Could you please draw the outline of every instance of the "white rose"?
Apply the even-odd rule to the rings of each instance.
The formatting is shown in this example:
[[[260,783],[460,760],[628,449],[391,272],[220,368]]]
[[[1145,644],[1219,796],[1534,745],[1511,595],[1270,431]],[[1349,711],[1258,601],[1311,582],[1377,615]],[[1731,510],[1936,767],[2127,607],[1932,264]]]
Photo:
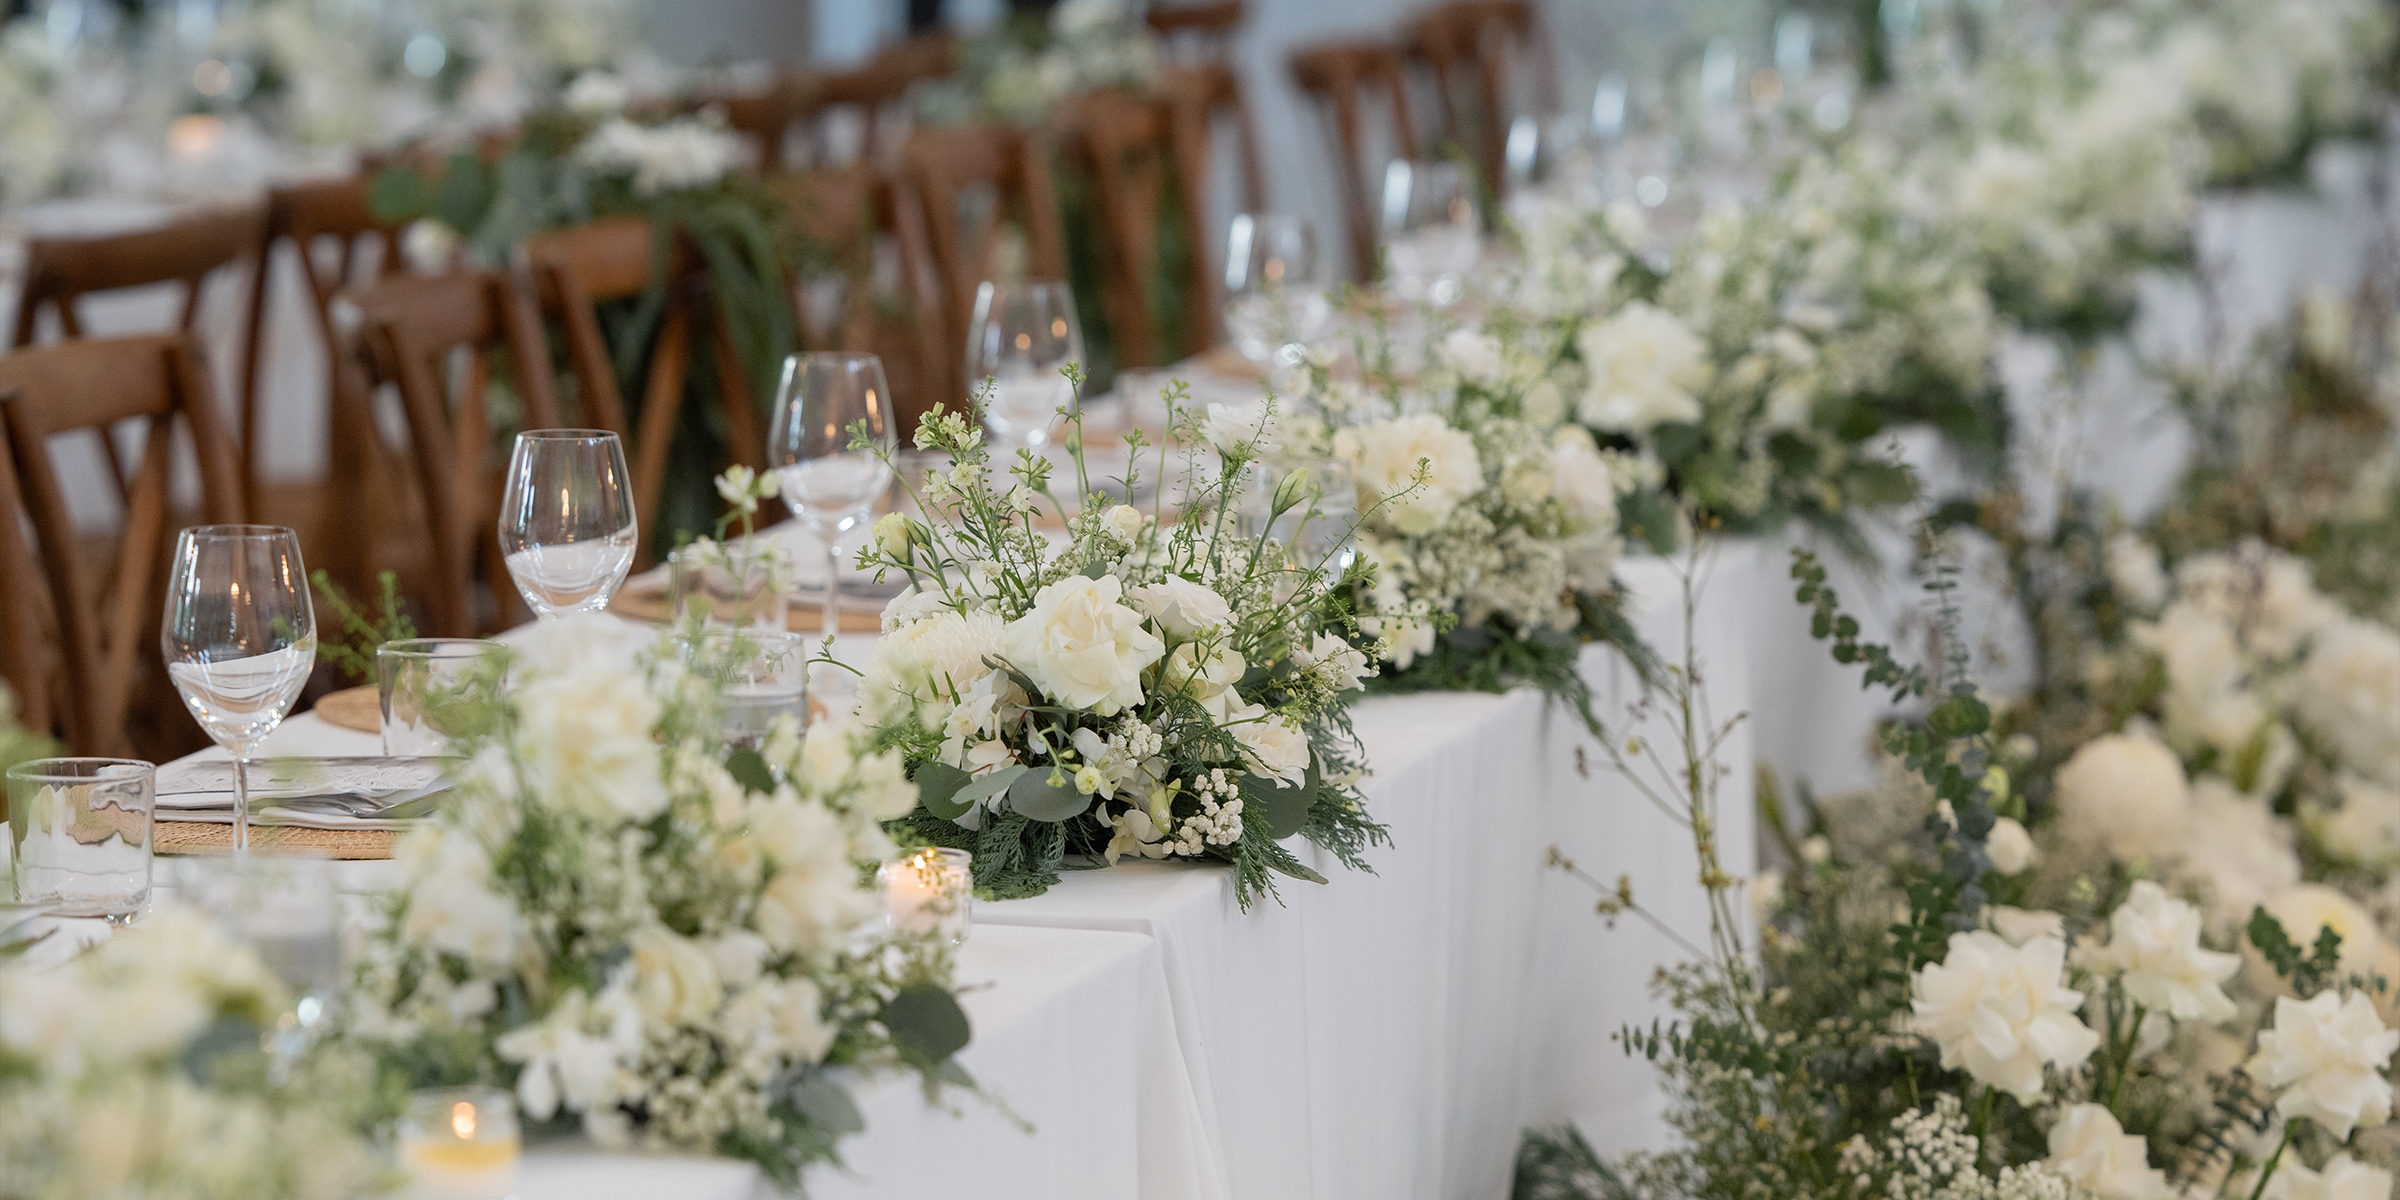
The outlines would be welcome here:
[[[1994,905],[1987,910],[1993,930],[2012,947],[2020,947],[2038,938],[2064,939],[2064,923],[2061,914],[2049,911],[2030,911],[2008,905]]]
[[[1549,459],[1551,493],[1574,519],[1593,525],[1614,527],[1616,508],[1616,488],[1607,463],[1600,455],[1589,433],[1578,427],[1564,427],[1554,437]]]
[[[517,685],[517,710],[527,778],[545,805],[601,821],[644,821],[664,810],[668,800],[652,732],[662,709],[642,676],[594,662],[555,675],[531,675]]]
[[[2042,1095],[2044,1066],[2072,1069],[2087,1060],[2101,1039],[2076,1016],[2085,996],[2062,985],[2065,944],[2055,937],[2038,937],[2017,948],[1993,933],[1971,931],[1951,935],[1946,960],[1921,967],[1912,981],[1911,1007],[1917,1031],[1937,1044],[1944,1069],[1965,1069],[1975,1078],[2030,1105]]]
[[[1072,576],[1043,587],[1032,608],[1002,630],[1002,646],[1008,660],[1053,700],[1068,707],[1110,716],[1142,702],[1141,674],[1165,654],[1165,643],[1143,626],[1141,614],[1121,603],[1122,583],[1115,575],[1096,579]]]
[[[1130,543],[1137,539],[1147,524],[1147,518],[1136,507],[1121,504],[1109,508],[1103,516],[1102,526],[1105,532],[1118,539]]]
[[[655,923],[635,933],[630,942],[634,998],[649,1019],[668,1026],[699,1026],[710,1020],[723,998],[723,984],[710,949]]]
[[[1263,707],[1253,704],[1236,709],[1228,716],[1226,727],[1253,760],[1253,772],[1265,778],[1278,780],[1288,787],[1304,783],[1310,760],[1310,748],[1305,734],[1295,726],[1266,713]]]
[[[1258,400],[1239,405],[1209,404],[1202,422],[1202,437],[1221,454],[1233,457],[1253,458],[1280,448],[1273,439],[1274,419],[1265,400]]]
[[[1708,384],[1707,345],[1674,315],[1639,301],[1627,305],[1608,321],[1584,328],[1575,341],[1589,375],[1589,386],[1577,409],[1583,422],[1596,428],[1614,432],[1644,433],[1663,422],[1696,423],[1703,414],[1696,392]]]
[[[2118,598],[2137,611],[2154,611],[2166,601],[2169,582],[2156,548],[2136,535],[2122,533],[2112,536],[2106,543],[2104,553],[2107,575]]]
[[[898,562],[909,562],[911,554],[909,532],[909,520],[903,513],[891,512],[879,518],[873,523],[872,532],[878,551],[886,558]]]
[[[2023,825],[2013,818],[1998,817],[1986,840],[1986,852],[1994,869],[2003,875],[2017,875],[2030,868],[2038,857],[2033,841]]]
[[[2386,1027],[2365,993],[2324,991],[2306,1001],[2281,996],[2276,1001],[2274,1027],[2258,1034],[2259,1049],[2246,1068],[2249,1074],[2279,1093],[2275,1109],[2286,1119],[2310,1118],[2337,1140],[2346,1140],[2355,1127],[2385,1124],[2392,1114],[2392,1086],[2382,1077],[2396,1049],[2400,1049],[2400,1032]]]
[[[2400,783],[2400,635],[2381,625],[2348,617],[2331,626],[2313,641],[2298,680],[2297,711],[2303,723],[2330,743],[2342,762],[2386,783]]]
[[[2293,1155],[2287,1154],[2269,1181],[2262,1200],[2391,1200],[2393,1177],[2388,1171],[2355,1161],[2345,1150],[2328,1160],[2322,1172],[2310,1170]]]
[[[1186,642],[1178,645],[1167,658],[1159,677],[1158,690],[1162,696],[1186,696],[1198,703],[1220,724],[1227,721],[1232,710],[1242,702],[1234,687],[1247,672],[1248,666],[1243,656],[1229,647],[1219,646],[1204,650],[1199,642]]]
[[[1490,383],[1500,375],[1502,367],[1502,345],[1497,337],[1464,328],[1450,332],[1439,345],[1438,354],[1442,362],[1458,375],[1463,383]]]
[[[1363,505],[1378,503],[1387,497],[1395,498],[1380,514],[1392,527],[1407,535],[1423,535],[1442,525],[1458,504],[1480,491],[1486,481],[1472,436],[1431,415],[1421,414],[1339,431],[1334,438],[1335,453],[1353,463]],[[1421,487],[1414,481],[1421,462],[1429,473]]]
[[[2121,860],[2131,861],[2157,855],[2180,843],[2188,817],[2189,795],[2181,764],[2171,750],[2154,742],[2123,734],[2103,735],[2079,748],[2060,769],[2055,780],[2055,798],[2062,826],[2072,839],[2096,843]]]
[[[2163,1012],[2178,1021],[2222,1022],[2237,1011],[2220,986],[2241,969],[2240,956],[2201,948],[2202,917],[2194,906],[2171,896],[2154,881],[2136,881],[2127,900],[2111,914],[2107,947],[2091,955],[2091,961],[2119,974],[2126,995],[2153,1012]]]
[[[2105,1106],[2085,1102],[2067,1107],[2048,1133],[2049,1158],[2045,1162],[2052,1172],[2101,1200],[2162,1200],[2171,1194],[2164,1172],[2149,1166],[2146,1139],[2125,1133],[2117,1119]]]
[[[1161,582],[1132,589],[1127,597],[1135,609],[1157,621],[1166,632],[1178,638],[1189,638],[1226,627],[1232,623],[1233,615],[1227,602],[1215,591],[1201,584],[1176,576],[1169,576]]]

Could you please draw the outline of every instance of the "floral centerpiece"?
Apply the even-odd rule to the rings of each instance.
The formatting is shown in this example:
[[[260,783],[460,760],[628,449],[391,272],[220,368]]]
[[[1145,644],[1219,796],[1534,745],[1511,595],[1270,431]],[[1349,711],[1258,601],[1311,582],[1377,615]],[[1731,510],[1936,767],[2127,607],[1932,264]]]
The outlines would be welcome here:
[[[915,839],[972,850],[977,886],[1001,897],[1045,891],[1070,855],[1105,860],[1166,857],[1229,862],[1245,906],[1274,890],[1273,873],[1323,883],[1323,877],[1282,843],[1296,833],[1351,869],[1365,869],[1364,852],[1387,836],[1367,814],[1356,785],[1365,768],[1341,703],[1384,653],[1382,640],[1361,632],[1351,596],[1367,575],[1364,566],[1337,573],[1332,551],[1312,558],[1295,553],[1273,526],[1291,517],[1306,521],[1315,509],[1304,472],[1280,476],[1271,486],[1265,521],[1245,527],[1243,495],[1263,479],[1255,441],[1231,443],[1213,476],[1187,451],[1185,497],[1172,522],[1117,500],[1087,474],[1079,425],[1072,427],[1073,506],[1055,496],[1052,462],[1028,451],[998,467],[982,443],[982,430],[961,415],[937,410],[921,423],[915,443],[950,457],[915,497],[925,519],[892,513],[879,521],[860,568],[905,575],[910,585],[884,611],[883,628],[860,685],[860,715],[905,756],[922,800],[902,827]],[[1196,446],[1198,421],[1168,394],[1175,422]],[[1064,534],[1047,537],[1036,521],[1046,501]],[[1139,467],[1131,465],[1117,499],[1137,494]]]
[[[786,1187],[860,1125],[842,1068],[910,1067],[932,1082],[968,1082],[952,1058],[969,1033],[950,989],[947,950],[922,936],[884,934],[882,901],[866,877],[894,849],[881,826],[916,803],[900,759],[840,723],[817,723],[802,737],[787,717],[759,753],[725,754],[716,667],[632,642],[621,626],[598,618],[549,622],[482,668],[509,680],[492,720],[456,742],[466,760],[454,798],[433,823],[402,838],[395,855],[406,877],[353,987],[347,1030],[417,1086],[489,1079],[510,1085],[534,1122],[575,1121],[598,1142],[747,1157]]]

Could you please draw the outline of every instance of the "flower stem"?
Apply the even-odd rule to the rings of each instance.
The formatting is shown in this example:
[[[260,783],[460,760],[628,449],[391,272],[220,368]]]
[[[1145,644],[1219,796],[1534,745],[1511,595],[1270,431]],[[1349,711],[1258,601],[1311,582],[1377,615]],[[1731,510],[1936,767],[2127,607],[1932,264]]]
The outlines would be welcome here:
[[[2276,1149],[2265,1164],[2260,1177],[2251,1194],[2250,1200],[2261,1200],[2269,1182],[2277,1168],[2283,1154],[2291,1143],[2297,1128],[2297,1121],[2287,1121],[2283,1136]]]

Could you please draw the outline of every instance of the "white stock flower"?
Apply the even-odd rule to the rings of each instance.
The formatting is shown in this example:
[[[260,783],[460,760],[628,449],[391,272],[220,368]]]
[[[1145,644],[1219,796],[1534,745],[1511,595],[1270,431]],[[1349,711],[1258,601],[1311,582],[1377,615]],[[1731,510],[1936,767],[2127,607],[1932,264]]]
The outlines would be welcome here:
[[[1229,605],[1217,592],[1203,585],[1171,574],[1160,582],[1131,589],[1127,597],[1133,608],[1156,621],[1168,633],[1178,638],[1187,638],[1224,628],[1232,623],[1233,615]]]
[[[714,1016],[724,996],[724,985],[711,949],[654,923],[636,932],[631,939],[632,993],[647,1019],[668,1026],[702,1026]]]
[[[1227,729],[1253,759],[1252,770],[1262,777],[1277,780],[1287,786],[1297,786],[1305,782],[1310,759],[1310,749],[1305,733],[1282,718],[1267,713],[1261,705],[1252,704],[1235,709],[1227,717]]]
[[[1059,704],[1109,717],[1142,701],[1141,673],[1165,654],[1164,642],[1144,627],[1141,614],[1122,603],[1122,582],[1114,575],[1093,579],[1075,575],[1048,585],[1036,594],[1032,608],[1002,629],[1002,647],[1010,663]]]
[[[2240,956],[2201,948],[2202,917],[2195,906],[2173,897],[2152,880],[2136,881],[2127,900],[2110,915],[2108,945],[2090,955],[2090,960],[2118,974],[2126,995],[2153,1012],[2163,1012],[2179,1021],[2221,1022],[2235,1015],[2235,1006],[2220,987],[2241,969]]]
[[[1352,462],[1365,505],[1393,498],[1381,515],[1395,529],[1408,536],[1429,533],[1446,521],[1458,504],[1482,490],[1485,475],[1472,437],[1433,415],[1422,414],[1341,430],[1335,435],[1334,453]],[[1427,476],[1421,487],[1414,482],[1421,462],[1427,467]]]
[[[2268,1183],[2261,1200],[2392,1200],[2393,1177],[2389,1171],[2355,1161],[2349,1152],[2345,1151],[2331,1157],[2321,1172],[2309,1169],[2293,1155],[2287,1154]]]
[[[2337,1140],[2346,1140],[2355,1127],[2382,1125],[2392,1116],[2392,1085],[2382,1076],[2400,1042],[2400,1032],[2386,1028],[2366,994],[2325,990],[2305,1002],[2287,996],[2277,998],[2273,1028],[2258,1034],[2258,1051],[2245,1070],[2277,1093],[2276,1110],[2287,1119],[2308,1118]]]
[[[2090,1057],[2100,1038],[2076,1016],[2085,996],[2064,986],[2065,944],[2045,935],[2014,948],[1994,933],[1975,931],[1952,934],[1944,962],[1926,964],[1913,978],[1911,1007],[1916,1031],[1936,1043],[1944,1069],[1965,1069],[1975,1078],[2030,1105],[2042,1095],[2044,1066],[2072,1069]]]
[[[2017,875],[2030,868],[2037,860],[2038,855],[2030,835],[2021,823],[2010,817],[1998,817],[1986,840],[1986,852],[1995,870],[2004,875]]]
[[[2126,1134],[2115,1116],[2105,1106],[2089,1103],[2067,1106],[2049,1132],[2047,1166],[2054,1173],[2100,1200],[2163,1200],[2172,1194],[2163,1171],[2150,1167],[2145,1138]]]
[[[1458,375],[1463,383],[1488,383],[1497,379],[1502,369],[1502,347],[1498,337],[1463,328],[1452,331],[1439,343],[1438,354],[1442,362]]]
[[[1707,345],[1673,314],[1641,302],[1633,302],[1602,323],[1584,328],[1575,341],[1589,375],[1589,385],[1577,411],[1583,423],[1611,432],[1645,433],[1662,422],[1696,423],[1703,413],[1696,392],[1708,383]]]
[[[2330,742],[2341,762],[2387,783],[2400,784],[2400,634],[2384,626],[2352,617],[2333,623],[2313,641],[2297,682],[2297,710],[2305,725]]]
[[[2155,856],[2178,845],[2184,833],[2189,807],[2189,793],[2181,764],[2171,750],[2152,741],[2124,734],[2107,734],[2081,746],[2057,772],[2054,794],[2061,824],[2071,838],[2097,844],[2121,860],[2131,861]]]

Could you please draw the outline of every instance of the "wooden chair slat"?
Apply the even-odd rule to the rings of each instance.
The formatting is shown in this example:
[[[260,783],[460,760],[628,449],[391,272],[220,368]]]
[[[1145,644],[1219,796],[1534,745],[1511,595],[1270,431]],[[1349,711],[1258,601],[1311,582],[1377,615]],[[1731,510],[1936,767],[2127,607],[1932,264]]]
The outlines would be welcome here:
[[[1375,182],[1380,180],[1380,164],[1367,164],[1364,92],[1380,87],[1389,97],[1391,133],[1400,158],[1417,158],[1417,141],[1410,111],[1401,49],[1397,43],[1382,41],[1321,43],[1294,51],[1288,60],[1293,81],[1313,98],[1331,109],[1338,160],[1335,164],[1352,254],[1353,279],[1361,283],[1373,281],[1377,267],[1377,214]]]

